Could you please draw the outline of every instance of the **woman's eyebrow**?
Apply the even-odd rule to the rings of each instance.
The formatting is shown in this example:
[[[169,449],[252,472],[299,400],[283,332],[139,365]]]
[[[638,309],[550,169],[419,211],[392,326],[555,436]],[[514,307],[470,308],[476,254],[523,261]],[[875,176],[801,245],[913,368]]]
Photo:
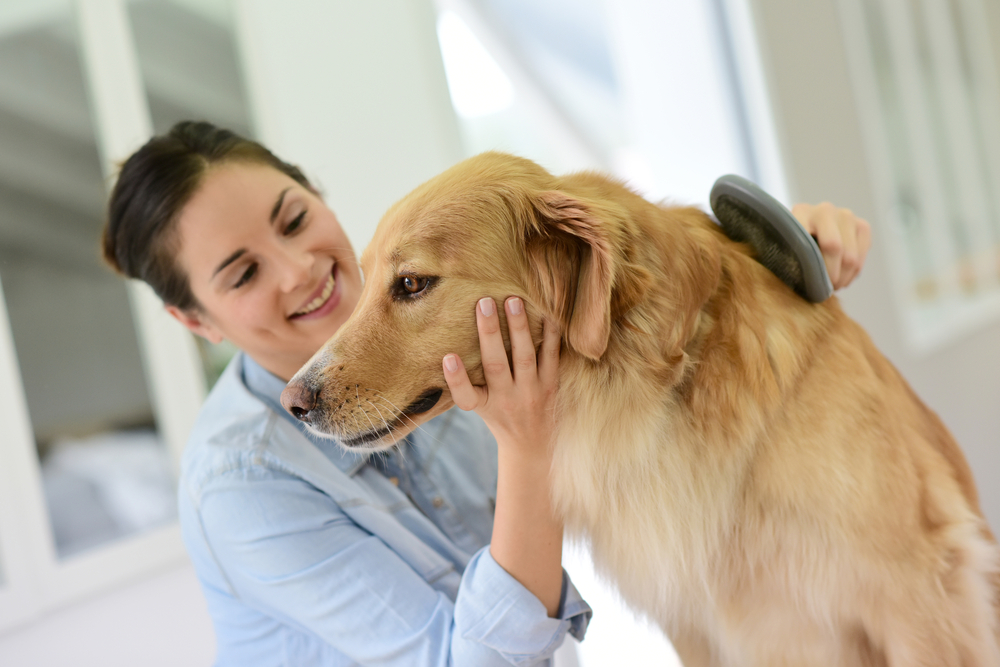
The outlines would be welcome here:
[[[287,192],[292,188],[287,187],[282,190],[270,214],[270,222],[273,224],[279,212],[280,212],[283,200]]]
[[[213,278],[221,271],[226,267],[236,260],[246,252],[246,249],[239,249],[232,254],[223,261],[215,270],[212,275]]]

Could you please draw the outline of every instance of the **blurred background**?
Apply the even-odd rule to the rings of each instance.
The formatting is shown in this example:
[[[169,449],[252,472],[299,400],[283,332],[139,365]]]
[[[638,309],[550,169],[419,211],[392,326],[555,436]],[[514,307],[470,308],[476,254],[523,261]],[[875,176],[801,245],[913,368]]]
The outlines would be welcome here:
[[[3,0],[0,4],[0,571],[0,665],[209,665],[215,653],[211,623],[179,539],[174,506],[176,464],[200,402],[233,350],[200,344],[167,317],[148,289],[119,280],[100,263],[97,242],[115,165],[150,137],[182,119],[207,119],[260,140],[317,182],[360,251],[386,208],[419,183],[468,155],[495,148],[530,157],[556,173],[589,168],[613,172],[649,197],[705,206],[715,177],[734,172],[756,181],[786,203],[830,201],[852,209],[873,224],[874,247],[863,274],[840,300],[956,436],[974,470],[985,514],[1000,529],[1000,55],[1000,4],[987,0],[281,0]],[[566,567],[597,612],[586,642],[560,656],[560,665],[674,664],[667,642],[624,610],[590,570],[584,548],[573,546]]]

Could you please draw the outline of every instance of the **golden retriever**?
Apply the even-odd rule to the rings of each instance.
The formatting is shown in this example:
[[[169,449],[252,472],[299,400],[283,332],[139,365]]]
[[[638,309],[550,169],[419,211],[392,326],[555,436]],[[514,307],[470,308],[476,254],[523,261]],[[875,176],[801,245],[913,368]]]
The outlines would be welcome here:
[[[589,542],[597,571],[614,583],[628,605],[661,625],[686,665],[749,666],[815,665],[1000,666],[1000,552],[978,506],[972,475],[957,445],[942,424],[833,298],[819,305],[806,303],[751,257],[748,247],[729,240],[703,211],[654,205],[609,177],[587,172],[556,178],[528,160],[491,152],[461,163],[416,189],[386,213],[361,261],[367,281],[354,315],[293,380],[288,390],[310,397],[306,418],[316,430],[335,436],[347,447],[386,448],[422,422],[452,406],[440,364],[445,353],[459,353],[475,383],[483,384],[474,308],[479,297],[522,295],[537,344],[543,316],[560,322],[564,333],[559,395],[560,424],[552,469],[553,494],[569,531]]]

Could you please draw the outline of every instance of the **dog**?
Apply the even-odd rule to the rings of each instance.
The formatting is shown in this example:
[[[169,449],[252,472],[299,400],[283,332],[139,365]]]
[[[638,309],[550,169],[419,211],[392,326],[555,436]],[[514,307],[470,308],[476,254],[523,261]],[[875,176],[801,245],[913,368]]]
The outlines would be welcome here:
[[[1000,550],[980,510],[971,472],[952,436],[833,298],[816,306],[801,299],[754,259],[748,246],[729,240],[702,210],[650,203],[614,179],[589,171],[558,178],[526,159],[490,152],[461,163],[419,187],[387,211],[361,261],[367,281],[353,316],[293,379],[285,392],[314,430],[336,437],[347,448],[383,449],[452,404],[440,364],[445,353],[459,353],[475,384],[484,384],[474,310],[479,297],[522,296],[536,345],[540,344],[543,317],[559,323],[563,336],[558,395],[559,427],[553,446],[552,494],[568,531],[589,543],[596,570],[613,583],[629,606],[661,625],[687,667],[751,665],[1000,666]]]

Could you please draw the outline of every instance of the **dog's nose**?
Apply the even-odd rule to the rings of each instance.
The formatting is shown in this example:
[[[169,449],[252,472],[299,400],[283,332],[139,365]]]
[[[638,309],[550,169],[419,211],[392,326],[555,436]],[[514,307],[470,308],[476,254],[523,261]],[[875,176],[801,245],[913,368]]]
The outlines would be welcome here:
[[[294,380],[285,387],[281,394],[280,400],[283,407],[300,421],[311,424],[310,414],[315,408],[317,403],[318,391],[302,380]]]

